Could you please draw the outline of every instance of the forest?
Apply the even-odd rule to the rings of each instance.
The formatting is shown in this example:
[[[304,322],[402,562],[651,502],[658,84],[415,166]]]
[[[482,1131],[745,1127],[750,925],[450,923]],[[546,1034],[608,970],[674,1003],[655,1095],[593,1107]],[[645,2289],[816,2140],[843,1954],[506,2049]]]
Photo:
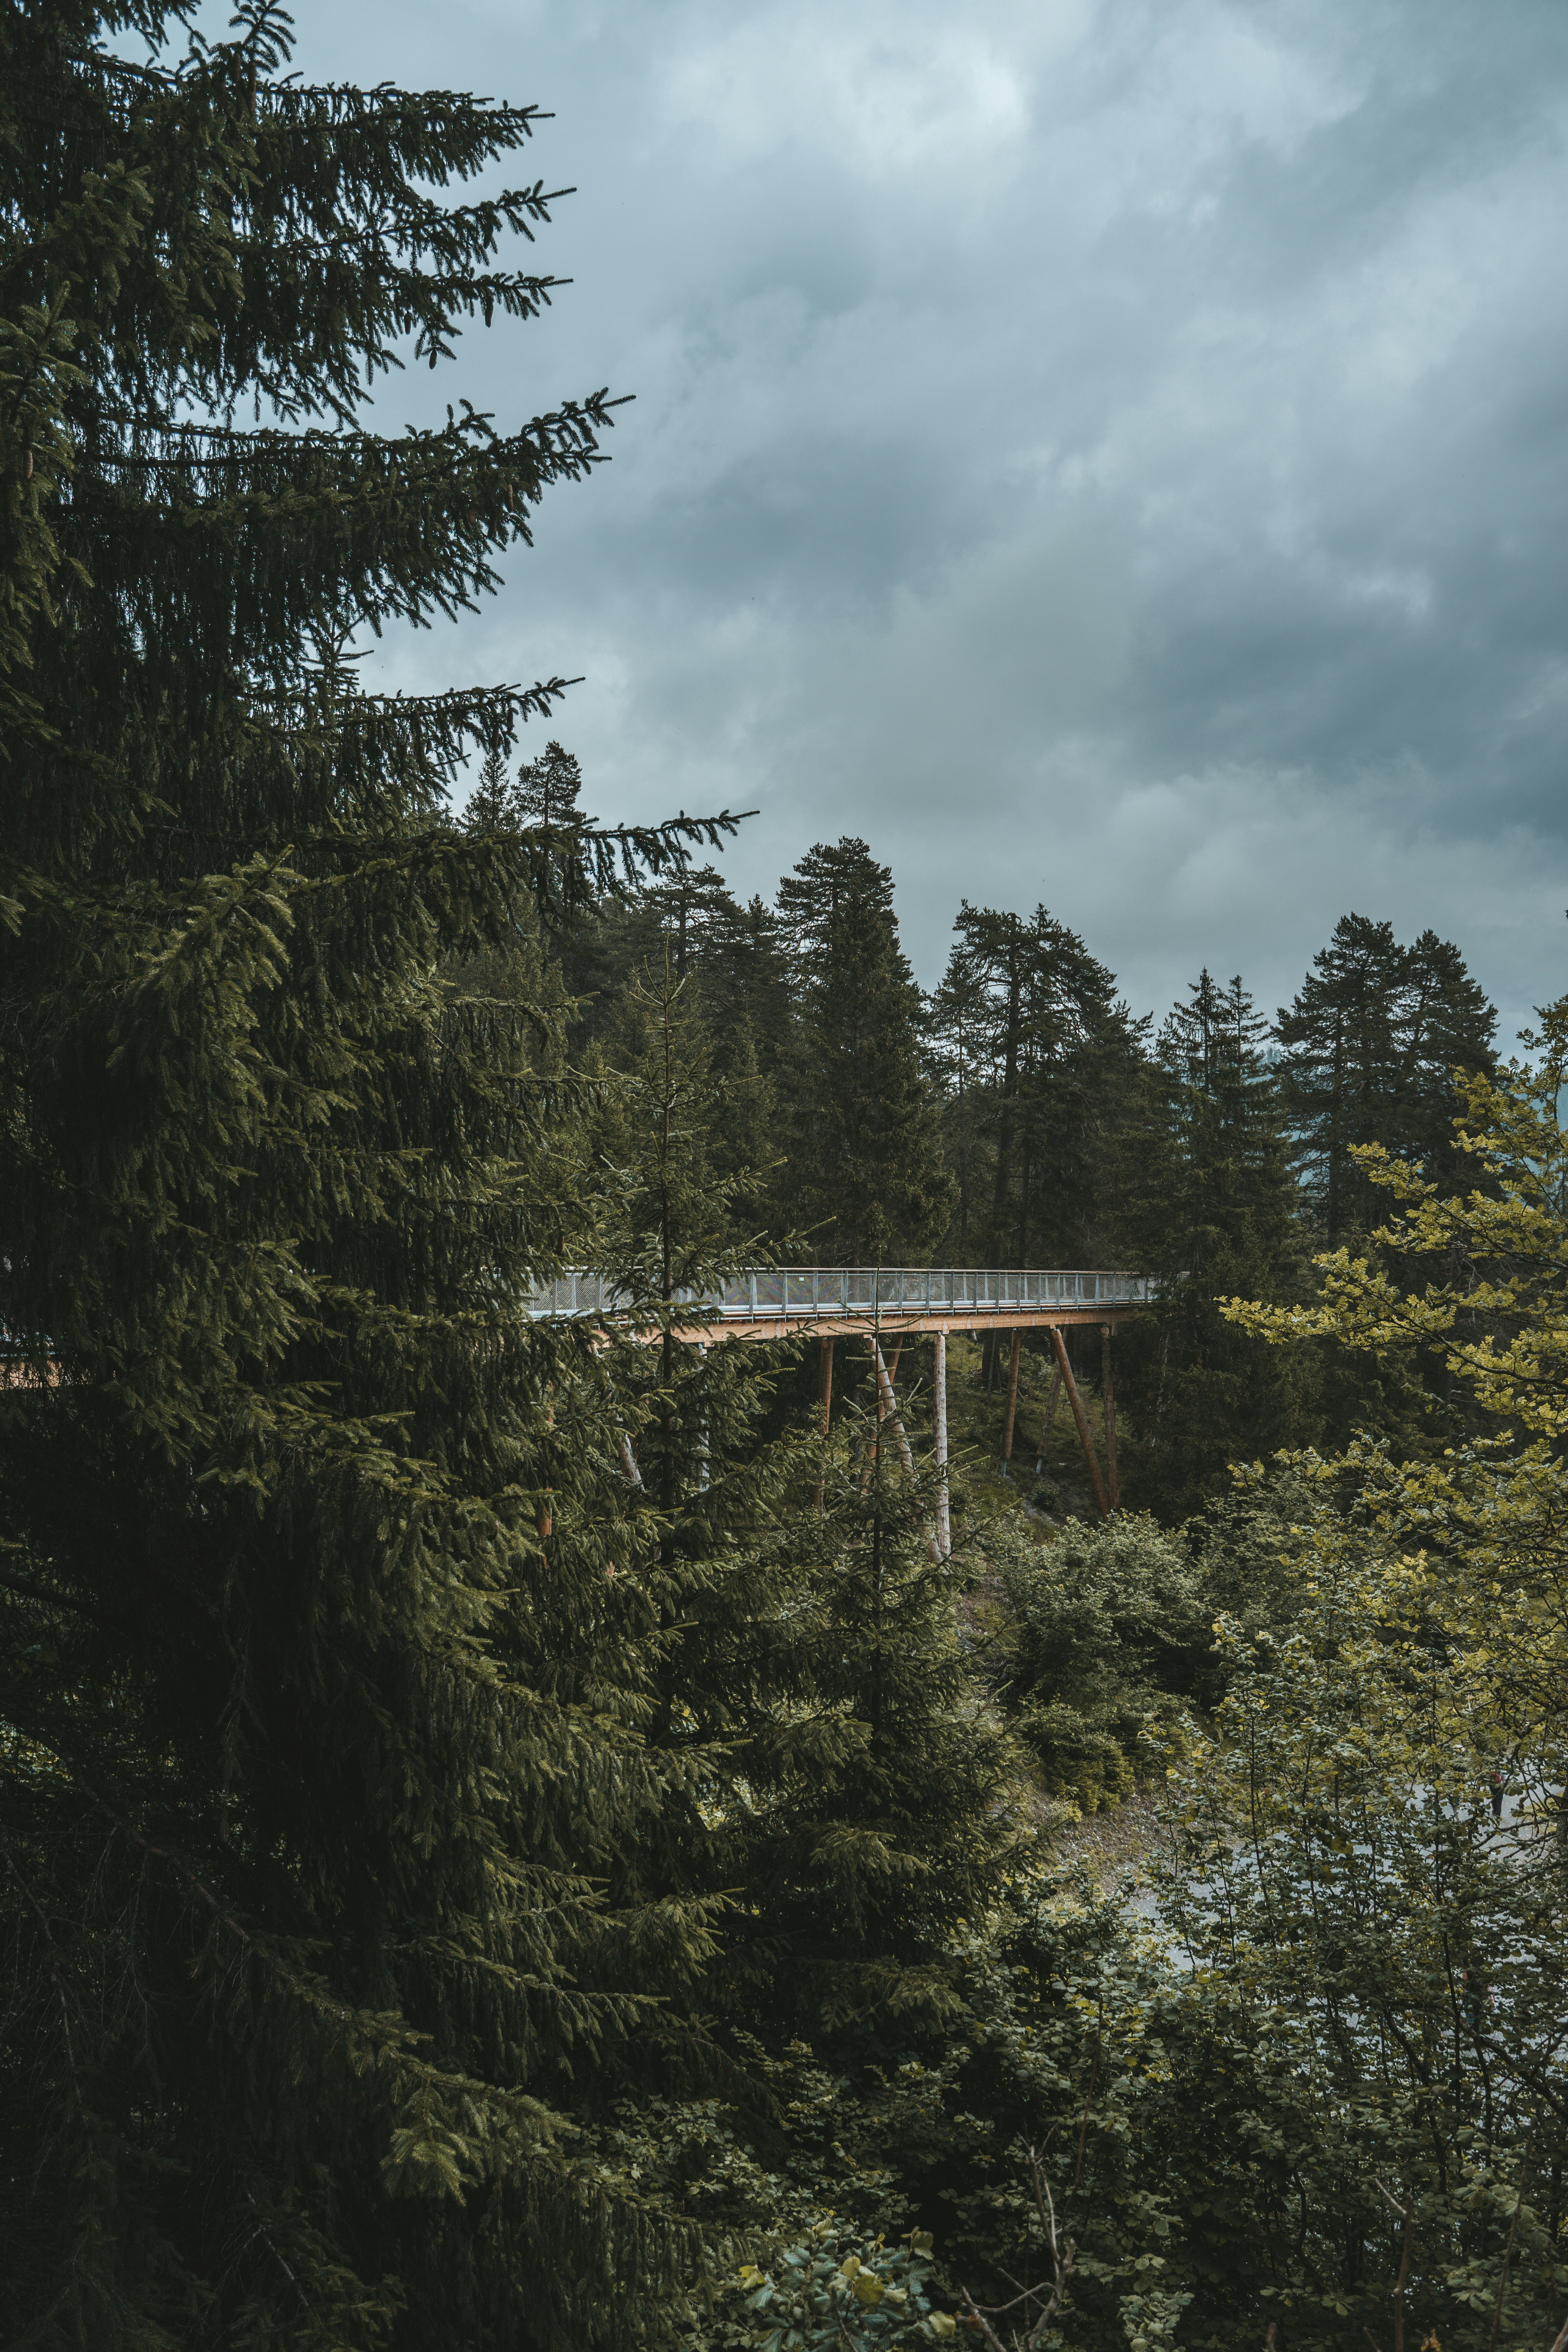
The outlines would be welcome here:
[[[532,253],[563,192],[525,173],[536,109],[456,93],[308,84],[268,0],[209,42],[156,0],[44,0],[0,10],[0,746],[7,805],[0,861],[0,2252],[8,2343],[48,2352],[870,2352],[910,2347],[1560,2352],[1568,2336],[1568,998],[1549,999],[1516,1056],[1457,945],[1347,911],[1275,1017],[1206,969],[1162,1015],[1135,1013],[1089,945],[1047,908],[958,907],[942,977],[922,992],[899,940],[893,868],[858,837],[807,847],[770,903],[725,885],[731,811],[622,824],[559,740],[568,680],[372,692],[358,664],[376,636],[474,613],[529,545],[534,508],[600,470],[621,394],[584,391],[520,423],[463,402],[462,330],[519,332],[552,299]],[[1087,1453],[1038,1331],[1022,1344],[1012,1457],[1005,1334],[951,1342],[952,1460],[936,1458],[930,1340],[891,1359],[841,1338],[827,1413],[815,1336],[729,1342],[700,1303],[744,1266],[1129,1268],[1152,1286],[1138,1312],[1072,1333]],[[575,1268],[606,1279],[615,1312],[538,1315],[539,1291]],[[386,402],[447,372],[435,421],[385,430]],[[1113,1392],[1120,1486],[1094,1492]]]

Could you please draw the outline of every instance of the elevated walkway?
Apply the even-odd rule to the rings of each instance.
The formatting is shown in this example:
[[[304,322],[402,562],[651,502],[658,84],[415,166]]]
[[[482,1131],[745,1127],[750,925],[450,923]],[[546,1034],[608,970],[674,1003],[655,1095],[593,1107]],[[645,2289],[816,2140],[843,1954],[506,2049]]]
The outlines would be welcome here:
[[[691,1338],[775,1339],[792,1325],[809,1328],[822,1338],[879,1329],[895,1336],[1113,1321],[1146,1304],[1152,1292],[1148,1277],[1120,1271],[1005,1268],[807,1267],[746,1268],[720,1290],[682,1296],[701,1316]],[[615,1286],[600,1276],[578,1271],[538,1290],[529,1301],[528,1313],[536,1318],[581,1315],[612,1317],[621,1310]]]
[[[700,1318],[674,1331],[677,1338],[700,1346],[735,1339],[778,1339],[795,1329],[820,1339],[821,1429],[825,1439],[831,1427],[835,1338],[858,1336],[868,1343],[875,1370],[879,1420],[889,1423],[910,1475],[914,1469],[893,1386],[906,1339],[931,1334],[934,1457],[942,1484],[930,1540],[933,1559],[946,1557],[952,1547],[945,1480],[948,1456],[946,1340],[951,1332],[1012,1331],[1000,1472],[1009,1476],[1016,1424],[1022,1332],[1032,1327],[1048,1330],[1056,1361],[1038,1444],[1037,1467],[1043,1470],[1059,1394],[1065,1391],[1100,1513],[1108,1517],[1119,1507],[1115,1411],[1110,1366],[1110,1334],[1117,1320],[1151,1302],[1154,1286],[1148,1277],[1126,1272],[1079,1269],[826,1267],[745,1268],[720,1289],[682,1295],[679,1303]],[[599,1275],[574,1271],[533,1294],[526,1309],[531,1317],[614,1318],[628,1312],[616,1286]],[[1100,1326],[1106,1466],[1102,1476],[1085,1407],[1062,1337],[1062,1327],[1084,1324]],[[628,1443],[625,1451],[629,1476],[641,1485]]]

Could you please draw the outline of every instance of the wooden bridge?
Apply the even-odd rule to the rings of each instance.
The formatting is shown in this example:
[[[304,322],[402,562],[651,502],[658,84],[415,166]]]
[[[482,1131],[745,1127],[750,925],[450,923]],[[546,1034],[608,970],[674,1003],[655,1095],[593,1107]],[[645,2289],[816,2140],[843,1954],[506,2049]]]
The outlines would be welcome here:
[[[748,1267],[710,1293],[682,1293],[679,1304],[694,1317],[676,1336],[699,1347],[733,1339],[776,1339],[795,1329],[816,1332],[821,1347],[820,1389],[823,1434],[830,1431],[836,1338],[860,1338],[867,1343],[876,1377],[879,1420],[889,1423],[910,1475],[914,1468],[893,1385],[904,1347],[916,1335],[931,1335],[934,1450],[938,1471],[944,1474],[948,1456],[946,1340],[950,1332],[1012,1331],[1001,1474],[1009,1476],[1016,1432],[1022,1333],[1037,1327],[1049,1331],[1056,1360],[1037,1462],[1042,1468],[1062,1389],[1066,1393],[1102,1517],[1120,1507],[1110,1337],[1118,1319],[1146,1306],[1154,1287],[1147,1277],[1125,1272],[1024,1268]],[[614,1318],[626,1311],[616,1285],[593,1273],[573,1272],[532,1294],[528,1309],[534,1318],[584,1317]],[[1071,1324],[1100,1327],[1106,1460],[1103,1477],[1062,1334]],[[940,1557],[951,1549],[944,1475],[931,1547]]]

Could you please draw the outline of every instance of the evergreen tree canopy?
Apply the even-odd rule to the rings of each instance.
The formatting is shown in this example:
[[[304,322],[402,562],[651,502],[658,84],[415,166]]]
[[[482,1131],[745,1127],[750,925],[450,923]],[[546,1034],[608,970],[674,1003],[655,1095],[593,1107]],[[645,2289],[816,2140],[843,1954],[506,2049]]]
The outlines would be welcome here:
[[[1342,919],[1291,1005],[1279,1013],[1280,1079],[1306,1185],[1330,1242],[1364,1229],[1373,1214],[1368,1180],[1351,1157],[1352,1148],[1377,1143],[1423,1160],[1434,1181],[1451,1181],[1457,1171],[1452,1129],[1458,1108],[1453,1071],[1489,1072],[1494,1066],[1495,1012],[1468,971],[1458,950],[1427,929],[1409,948],[1397,943],[1390,925],[1352,914]]]
[[[437,425],[383,436],[361,417],[366,388],[408,358],[442,362],[465,320],[535,317],[553,282],[497,257],[550,217],[543,181],[461,203],[450,192],[525,145],[535,113],[455,94],[310,88],[285,76],[285,18],[258,7],[232,42],[138,68],[101,46],[129,30],[160,40],[166,11],[47,3],[0,15],[0,694],[8,803],[0,855],[0,1319],[13,1352],[0,1402],[0,1920],[9,1994],[0,2053],[0,2222],[13,2328],[36,2347],[490,2345],[594,2340],[679,2233],[574,2157],[559,2110],[703,1964],[708,1907],[616,1891],[615,1866],[663,1801],[662,1766],[640,1738],[658,1663],[605,1604],[625,1516],[615,1408],[591,1349],[528,1320],[524,1302],[601,1222],[584,1121],[540,1007],[457,984],[482,950],[510,950],[535,891],[580,898],[680,851],[679,830],[630,836],[454,826],[447,793],[472,753],[500,755],[561,683],[389,698],[357,689],[351,635],[472,607],[547,488],[590,473],[612,410],[602,393],[504,428],[464,404]]]
[[[1038,906],[1029,919],[963,902],[955,927],[957,938],[932,1007],[932,1025],[947,1087],[960,1177],[959,1255],[1003,1264],[1087,1264],[1099,1223],[1100,1167],[1106,1134],[1115,1128],[1141,1042],[1109,971],[1090,956],[1082,940]]]
[[[789,958],[797,1009],[789,1161],[793,1222],[814,1232],[813,1252],[827,1263],[920,1262],[947,1223],[952,1192],[922,1060],[920,993],[900,942],[890,870],[874,861],[865,842],[846,837],[835,845],[816,845],[780,884],[778,911]]]
[[[1279,1091],[1263,1045],[1267,1032],[1239,976],[1222,988],[1205,969],[1160,1030],[1146,1124],[1129,1156],[1128,1193],[1131,1253],[1158,1284],[1158,1303],[1125,1332],[1118,1349],[1133,1438],[1130,1453],[1138,1488],[1169,1515],[1183,1516],[1224,1482],[1228,1465],[1307,1441],[1312,1433],[1312,1363],[1268,1352],[1224,1319],[1219,1301],[1238,1294],[1281,1302],[1302,1296],[1306,1286],[1300,1198],[1291,1172]]]

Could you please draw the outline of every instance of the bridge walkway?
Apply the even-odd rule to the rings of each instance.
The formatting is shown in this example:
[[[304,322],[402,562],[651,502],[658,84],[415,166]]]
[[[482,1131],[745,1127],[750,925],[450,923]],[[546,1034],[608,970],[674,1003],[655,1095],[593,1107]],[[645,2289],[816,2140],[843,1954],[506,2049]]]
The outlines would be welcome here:
[[[931,1549],[940,1558],[951,1549],[945,1474],[948,1454],[946,1341],[951,1332],[1012,1331],[1001,1474],[1009,1476],[1016,1430],[1022,1332],[1033,1327],[1049,1330],[1056,1360],[1040,1442],[1041,1464],[1064,1388],[1101,1516],[1108,1518],[1120,1506],[1110,1339],[1116,1322],[1149,1304],[1153,1289],[1149,1278],[1127,1272],[1078,1269],[827,1267],[747,1267],[713,1292],[681,1295],[697,1319],[676,1333],[684,1341],[704,1346],[725,1340],[777,1339],[795,1328],[816,1332],[821,1346],[820,1395],[824,1437],[831,1428],[835,1340],[843,1336],[866,1339],[876,1372],[879,1419],[889,1421],[907,1465],[912,1467],[882,1341],[900,1350],[915,1335],[931,1336],[934,1454],[942,1480]],[[599,1275],[573,1271],[532,1295],[528,1310],[533,1316],[613,1318],[625,1313],[616,1286]],[[1100,1328],[1106,1464],[1103,1476],[1062,1333],[1073,1324]]]
[[[700,1340],[777,1338],[789,1325],[809,1325],[824,1337],[878,1328],[900,1334],[1029,1328],[1058,1323],[1099,1323],[1139,1309],[1152,1295],[1149,1278],[1130,1273],[1077,1269],[827,1267],[746,1267],[720,1289],[680,1296],[700,1317],[685,1336]],[[533,1294],[528,1309],[535,1318],[584,1315],[613,1317],[623,1311],[615,1285],[595,1273],[573,1272]]]

